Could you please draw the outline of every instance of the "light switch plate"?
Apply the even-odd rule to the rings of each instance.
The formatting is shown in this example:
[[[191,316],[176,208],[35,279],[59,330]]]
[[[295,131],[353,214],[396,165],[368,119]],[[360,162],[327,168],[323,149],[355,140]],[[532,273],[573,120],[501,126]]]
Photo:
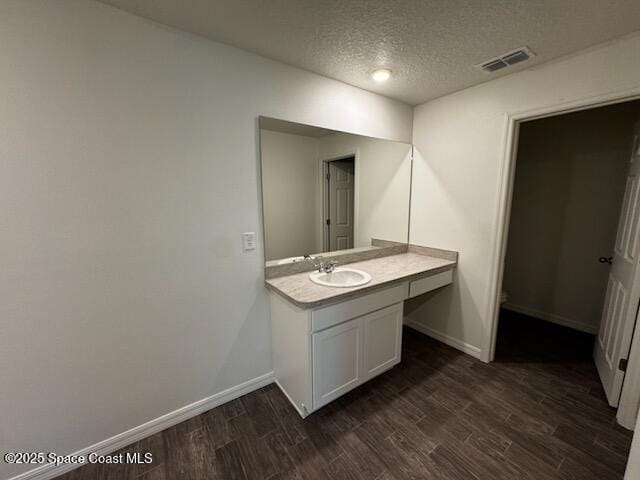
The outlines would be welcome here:
[[[246,232],[244,233],[243,234],[243,250],[246,251],[255,250],[256,248],[255,232]]]

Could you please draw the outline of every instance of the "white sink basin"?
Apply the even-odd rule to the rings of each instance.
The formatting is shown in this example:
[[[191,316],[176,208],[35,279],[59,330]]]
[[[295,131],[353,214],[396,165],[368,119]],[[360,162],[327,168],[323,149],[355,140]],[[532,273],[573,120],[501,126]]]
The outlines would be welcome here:
[[[310,280],[317,284],[330,287],[354,287],[363,285],[371,281],[371,275],[363,271],[344,267],[346,268],[336,268],[332,273],[318,272],[314,272],[309,275]]]

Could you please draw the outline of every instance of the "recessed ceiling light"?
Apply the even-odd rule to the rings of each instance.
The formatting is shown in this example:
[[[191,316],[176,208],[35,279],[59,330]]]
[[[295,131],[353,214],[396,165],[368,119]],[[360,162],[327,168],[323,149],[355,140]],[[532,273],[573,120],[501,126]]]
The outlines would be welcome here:
[[[392,73],[390,69],[385,68],[381,68],[376,70],[372,73],[372,76],[373,80],[379,82],[383,82],[389,79]]]

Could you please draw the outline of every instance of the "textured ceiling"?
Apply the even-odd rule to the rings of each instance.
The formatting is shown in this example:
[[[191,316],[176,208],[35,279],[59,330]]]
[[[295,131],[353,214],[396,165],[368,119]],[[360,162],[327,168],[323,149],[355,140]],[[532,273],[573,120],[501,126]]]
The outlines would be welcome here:
[[[101,0],[111,5],[174,27],[238,47],[412,104],[417,104],[436,97],[559,57],[640,29],[640,0],[265,0]],[[524,45],[529,46],[538,56],[522,64],[488,75],[475,69],[474,65],[494,56]],[[380,65],[393,69],[393,77],[382,85],[371,80],[370,73]]]

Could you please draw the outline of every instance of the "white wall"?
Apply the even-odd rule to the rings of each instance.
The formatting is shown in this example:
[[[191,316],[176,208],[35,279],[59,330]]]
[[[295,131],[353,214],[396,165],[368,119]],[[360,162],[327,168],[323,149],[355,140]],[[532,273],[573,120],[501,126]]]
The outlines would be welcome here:
[[[487,359],[489,355],[492,293],[491,280],[499,219],[500,182],[506,137],[506,115],[606,95],[621,95],[634,89],[640,91],[640,36],[634,35],[572,56],[483,84],[446,96],[416,107],[414,114],[414,170],[410,242],[460,251],[460,261],[455,285],[431,297],[413,302],[406,308],[411,321],[417,322],[459,346],[474,347],[482,358]]]
[[[319,142],[318,138],[261,130],[262,183],[264,203],[265,247],[267,260],[271,260],[314,253],[322,251],[322,237],[317,234],[317,230],[322,220],[318,207],[317,198],[322,195],[320,188],[320,170],[318,166],[318,154]]]
[[[633,139],[633,125],[640,117],[640,102],[631,102],[523,123],[520,129],[515,179],[503,287],[508,295],[507,308],[592,333],[598,332],[610,266],[598,262],[599,257],[612,256]]]
[[[352,153],[357,153],[356,178],[357,202],[356,207],[357,225],[354,242],[355,247],[370,246],[372,238],[401,242],[408,242],[411,165],[411,144],[385,141],[378,139],[339,133],[321,137],[319,149],[321,159],[329,159]]]
[[[340,83],[164,27],[98,3],[81,0],[37,1],[7,0],[0,3],[0,125],[0,412],[0,443],[5,450],[70,453],[190,403],[271,371],[268,302],[263,284],[263,250],[242,254],[241,232],[254,230],[260,239],[257,118],[262,115],[395,140],[410,141],[412,119],[410,107]],[[26,469],[0,463],[0,479]]]

